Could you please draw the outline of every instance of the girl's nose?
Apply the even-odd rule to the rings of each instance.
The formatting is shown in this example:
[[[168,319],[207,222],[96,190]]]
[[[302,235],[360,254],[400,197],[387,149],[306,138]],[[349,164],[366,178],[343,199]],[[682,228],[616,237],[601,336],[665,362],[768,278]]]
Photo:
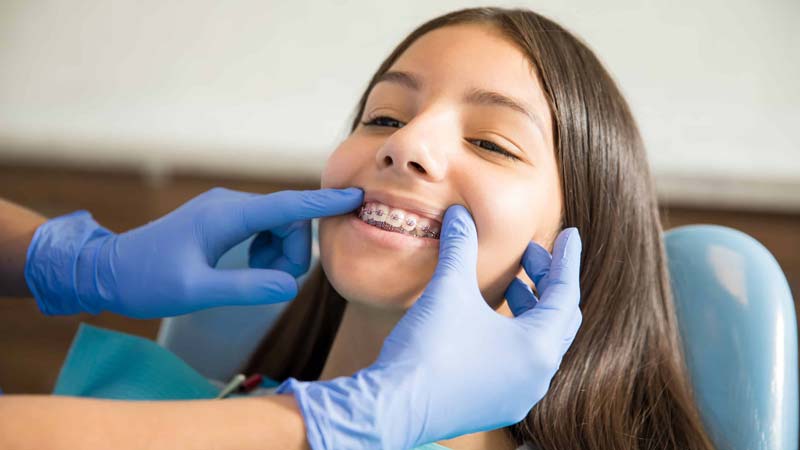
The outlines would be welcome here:
[[[414,129],[412,124],[408,124],[388,138],[376,155],[376,160],[379,170],[388,170],[393,171],[400,175],[416,177],[433,182],[442,180],[446,176],[447,166],[447,160],[444,144],[434,133],[424,133],[418,128]]]

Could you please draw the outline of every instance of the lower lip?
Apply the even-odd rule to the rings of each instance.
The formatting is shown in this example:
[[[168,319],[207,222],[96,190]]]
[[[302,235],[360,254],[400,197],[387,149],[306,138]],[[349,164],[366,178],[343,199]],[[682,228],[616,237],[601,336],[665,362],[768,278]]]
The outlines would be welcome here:
[[[385,230],[368,224],[361,220],[353,213],[349,219],[350,224],[355,227],[359,234],[364,237],[383,246],[397,249],[420,248],[438,248],[439,244],[439,240],[430,238],[416,237],[396,232]]]

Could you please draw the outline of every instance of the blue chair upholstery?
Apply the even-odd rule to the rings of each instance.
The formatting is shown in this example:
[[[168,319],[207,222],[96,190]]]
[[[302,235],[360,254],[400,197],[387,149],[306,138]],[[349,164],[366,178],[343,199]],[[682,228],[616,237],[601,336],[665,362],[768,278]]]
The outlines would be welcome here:
[[[793,300],[783,273],[772,255],[759,243],[744,233],[728,228],[710,225],[691,225],[670,230],[664,236],[678,319],[685,348],[687,363],[703,418],[718,449],[735,450],[771,449],[796,450],[798,443],[798,373],[796,321]],[[206,377],[227,380],[253,351],[258,339],[272,323],[285,305],[268,305],[257,307],[219,308],[165,320],[159,335],[159,342],[177,354]],[[248,241],[229,251],[220,262],[220,267],[246,267]],[[314,261],[319,257],[315,246]]]
[[[794,450],[798,448],[798,378],[797,339],[795,310],[788,284],[780,267],[770,252],[754,239],[744,233],[725,227],[709,225],[691,225],[670,230],[664,236],[678,319],[685,350],[687,363],[703,418],[717,448],[734,450],[767,449]]]

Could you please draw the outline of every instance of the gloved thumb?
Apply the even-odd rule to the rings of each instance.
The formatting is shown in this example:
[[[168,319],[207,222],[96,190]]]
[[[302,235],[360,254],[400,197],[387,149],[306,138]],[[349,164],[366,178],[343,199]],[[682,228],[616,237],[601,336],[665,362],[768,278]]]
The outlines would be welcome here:
[[[278,270],[245,268],[246,269],[210,269],[203,275],[203,280],[198,282],[195,287],[197,293],[196,298],[202,302],[211,306],[222,305],[249,305],[279,303],[293,299],[298,294],[298,285],[296,280],[291,274]]]
[[[353,211],[360,206],[363,200],[363,191],[357,188],[327,189],[301,191],[283,191],[247,199],[242,208],[242,212],[247,228],[242,239],[261,231],[268,230],[297,221],[343,214]]]
[[[444,278],[455,278],[470,277],[476,280],[478,245],[477,231],[473,220],[466,208],[460,205],[453,205],[446,211],[440,234],[439,255],[438,263],[434,275],[434,280]]]

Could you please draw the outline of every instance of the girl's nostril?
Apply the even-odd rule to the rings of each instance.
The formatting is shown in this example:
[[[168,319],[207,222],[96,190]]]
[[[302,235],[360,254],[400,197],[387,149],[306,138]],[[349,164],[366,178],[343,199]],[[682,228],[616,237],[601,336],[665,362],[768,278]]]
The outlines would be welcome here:
[[[384,162],[386,166],[391,166],[393,163],[392,158],[389,156],[385,156],[384,158]]]
[[[426,171],[419,163],[413,162],[409,162],[408,164],[413,168],[417,170],[419,173],[424,174],[426,173]]]

